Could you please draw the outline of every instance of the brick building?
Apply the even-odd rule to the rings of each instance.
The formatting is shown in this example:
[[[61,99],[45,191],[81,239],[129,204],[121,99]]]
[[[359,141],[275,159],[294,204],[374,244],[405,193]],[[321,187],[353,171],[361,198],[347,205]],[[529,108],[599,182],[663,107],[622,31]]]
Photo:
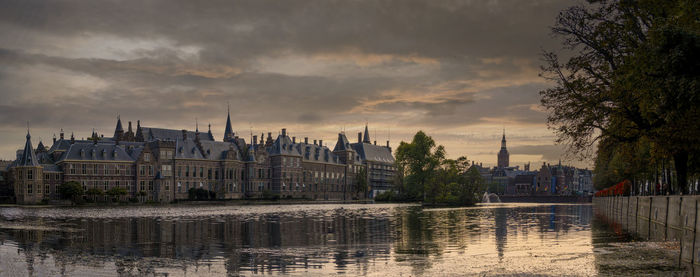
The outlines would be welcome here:
[[[321,140],[309,143],[308,137],[298,143],[296,137],[290,137],[284,128],[275,140],[269,132],[266,140],[253,136],[250,144],[234,133],[228,114],[223,141],[216,141],[212,134],[210,125],[207,133],[200,133],[197,127],[195,131],[179,130],[142,126],[138,120],[135,132],[130,121],[126,132],[119,117],[112,137],[99,136],[93,131],[92,137],[86,140],[66,139],[62,129],[59,139],[54,138],[52,146],[47,150],[41,141],[35,150],[28,131],[24,148],[18,151],[16,160],[8,166],[5,181],[13,189],[17,203],[26,204],[59,198],[58,189],[60,184],[71,181],[79,182],[85,190],[98,189],[105,192],[115,187],[124,188],[128,193],[122,200],[129,198],[145,201],[168,202],[188,198],[190,189],[204,189],[217,199],[231,199],[252,198],[276,194],[284,198],[299,198],[333,200],[350,199],[355,196],[356,179],[361,167],[366,167],[370,197],[391,187],[394,173],[394,159],[387,141],[387,147],[370,144],[367,126],[364,133],[365,140],[351,145],[343,133],[339,134],[335,148],[331,151]]]

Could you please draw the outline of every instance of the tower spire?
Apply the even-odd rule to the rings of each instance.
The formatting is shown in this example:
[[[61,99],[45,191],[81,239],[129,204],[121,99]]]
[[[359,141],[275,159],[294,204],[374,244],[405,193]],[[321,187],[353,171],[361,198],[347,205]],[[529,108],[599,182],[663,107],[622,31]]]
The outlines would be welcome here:
[[[366,143],[371,143],[368,129],[368,124],[366,123],[365,127],[363,141],[361,142]]]
[[[230,116],[230,105],[228,105],[227,110],[227,117],[224,135],[224,141],[233,141],[234,139],[234,134],[232,130]]]

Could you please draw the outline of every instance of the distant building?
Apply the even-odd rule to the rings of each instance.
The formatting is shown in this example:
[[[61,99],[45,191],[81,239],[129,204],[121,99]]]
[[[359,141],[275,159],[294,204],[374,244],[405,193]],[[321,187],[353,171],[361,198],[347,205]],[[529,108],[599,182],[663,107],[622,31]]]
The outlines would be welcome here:
[[[505,168],[509,166],[509,153],[506,146],[505,130],[504,129],[501,144],[501,148],[498,154],[498,162],[497,164],[498,168]]]
[[[126,132],[123,128],[121,120],[118,116],[113,138],[98,136],[96,132],[88,140],[65,139],[63,130],[50,148],[46,149],[41,141],[35,150],[28,131],[24,148],[18,151],[16,160],[4,168],[6,172],[0,181],[11,189],[18,204],[29,204],[59,198],[58,188],[60,184],[71,181],[79,182],[85,190],[98,189],[104,192],[116,187],[125,189],[128,193],[122,200],[129,198],[145,201],[167,202],[188,198],[191,189],[202,189],[219,199],[254,198],[272,194],[285,198],[330,199],[348,199],[354,196],[357,175],[362,167],[366,167],[370,197],[391,187],[395,170],[391,148],[369,143],[369,135],[367,125],[363,139],[351,145],[343,133],[339,134],[335,149],[331,150],[320,140],[310,143],[307,137],[303,142],[289,136],[285,128],[274,140],[271,133],[267,132],[267,138],[252,136],[250,144],[233,132],[229,113],[227,120],[223,141],[215,141],[209,125],[208,133],[200,133],[198,127],[194,131],[147,127],[143,127],[138,120],[135,132],[130,121]]]

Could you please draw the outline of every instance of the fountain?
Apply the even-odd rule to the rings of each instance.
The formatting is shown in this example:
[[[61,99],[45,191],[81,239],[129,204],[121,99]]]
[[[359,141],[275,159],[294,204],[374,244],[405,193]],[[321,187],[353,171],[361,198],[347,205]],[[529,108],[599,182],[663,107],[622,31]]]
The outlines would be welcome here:
[[[501,201],[497,194],[493,193],[488,193],[488,191],[486,191],[483,196],[482,199],[482,203],[501,203]]]

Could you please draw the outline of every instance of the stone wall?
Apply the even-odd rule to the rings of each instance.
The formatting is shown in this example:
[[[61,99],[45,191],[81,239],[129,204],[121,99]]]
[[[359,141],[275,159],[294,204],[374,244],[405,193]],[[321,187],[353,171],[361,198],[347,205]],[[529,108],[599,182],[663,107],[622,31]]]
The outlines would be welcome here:
[[[659,241],[679,241],[681,245],[681,261],[695,266],[700,266],[700,222],[697,218],[700,196],[631,196],[627,197],[593,197],[593,203],[596,214],[601,215],[618,224],[626,231],[638,235],[640,238]]]

